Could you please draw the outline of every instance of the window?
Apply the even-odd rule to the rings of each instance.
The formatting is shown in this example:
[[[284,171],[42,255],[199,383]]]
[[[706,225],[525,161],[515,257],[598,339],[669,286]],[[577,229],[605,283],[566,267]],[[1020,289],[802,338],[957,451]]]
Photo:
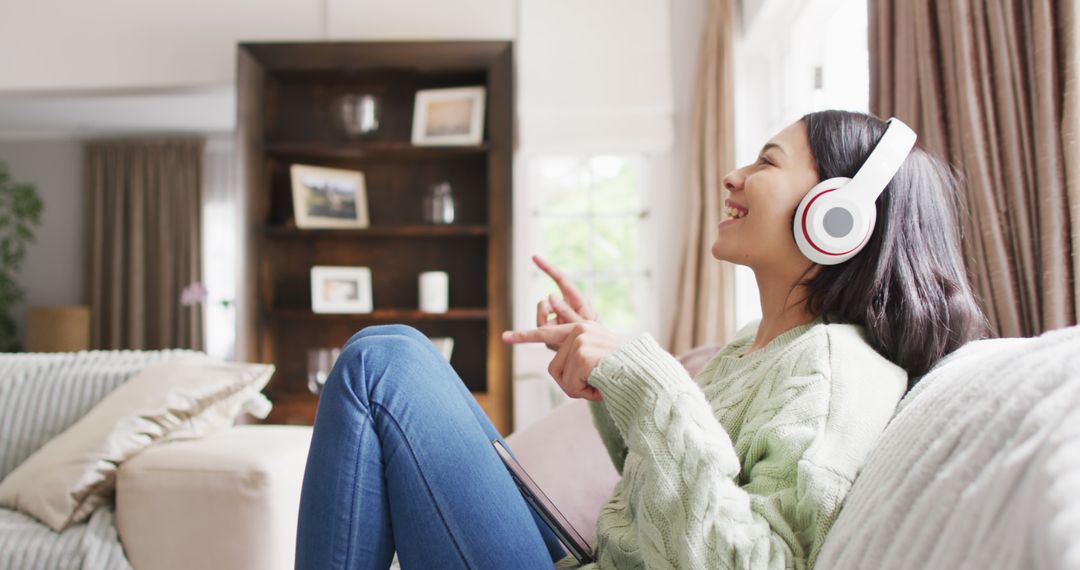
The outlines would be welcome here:
[[[558,286],[531,261],[531,255],[539,253],[565,272],[594,305],[604,326],[628,337],[643,331],[656,332],[659,315],[654,284],[655,248],[650,214],[651,158],[644,153],[592,154],[583,151],[571,154],[524,154],[520,156],[519,181],[515,202],[514,277],[514,321],[519,328],[534,328],[536,303],[550,293],[558,294]],[[543,344],[514,345],[514,429],[521,429],[568,399],[546,372],[553,355]]]
[[[238,291],[242,223],[240,202],[243,189],[239,181],[231,138],[212,138],[207,141],[204,157],[203,226],[202,230],[203,280],[208,293],[205,302],[205,329],[206,351],[209,355],[225,359],[236,358],[236,343],[237,317],[236,302]]]
[[[595,155],[591,156],[548,156],[534,159],[530,165],[530,180],[534,202],[531,209],[532,227],[541,234],[538,244],[545,257],[569,275],[575,284],[593,303],[603,323],[613,330],[628,334],[648,328],[649,322],[644,322],[643,294],[651,277],[641,247],[642,223],[648,213],[644,191],[644,157],[630,155]],[[544,273],[534,268],[530,273],[530,287],[537,301],[545,295],[558,292],[558,288]]]

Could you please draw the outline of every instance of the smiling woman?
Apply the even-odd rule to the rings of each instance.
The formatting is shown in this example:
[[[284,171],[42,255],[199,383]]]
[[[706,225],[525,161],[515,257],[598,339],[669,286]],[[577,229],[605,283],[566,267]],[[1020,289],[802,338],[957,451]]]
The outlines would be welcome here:
[[[752,349],[761,348],[776,333],[818,314],[835,315],[838,320],[866,327],[869,343],[880,353],[906,369],[913,384],[944,355],[985,332],[985,322],[968,284],[961,253],[956,180],[948,166],[918,147],[912,150],[884,189],[876,205],[878,223],[865,241],[866,251],[846,264],[822,267],[809,261],[792,238],[791,230],[797,205],[819,180],[856,176],[885,132],[885,123],[869,115],[836,111],[811,113],[781,131],[763,146],[757,160],[730,173],[724,180],[730,216],[721,225],[711,251],[716,258],[747,266],[754,271],[762,301],[763,323],[776,322],[772,332],[760,330]]]

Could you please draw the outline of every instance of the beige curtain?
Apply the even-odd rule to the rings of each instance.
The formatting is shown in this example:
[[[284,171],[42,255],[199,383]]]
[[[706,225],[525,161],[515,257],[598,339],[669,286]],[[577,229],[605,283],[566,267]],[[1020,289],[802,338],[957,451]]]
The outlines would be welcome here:
[[[203,348],[203,304],[181,305],[181,291],[190,284],[201,281],[201,186],[204,141],[192,139],[90,141],[86,144],[84,153],[87,200],[87,283],[92,325],[91,341],[93,348],[118,349]]]
[[[1080,15],[1075,1],[1066,1],[1067,6],[1062,8],[1065,52],[1065,72],[1064,82],[1065,98],[1063,115],[1062,138],[1065,160],[1065,174],[1071,222],[1074,295],[1074,308],[1080,320],[1080,54]]]
[[[696,88],[689,131],[691,135],[688,213],[678,298],[668,350],[676,355],[697,346],[712,344],[726,344],[734,335],[734,273],[732,264],[715,260],[710,251],[722,213],[723,190],[722,179],[734,166],[734,115],[732,57],[735,9],[733,0],[710,0],[706,26],[700,49]]]
[[[964,193],[968,214],[964,244],[970,275],[993,327],[1000,336],[1028,336],[1076,323],[1080,281],[1077,264],[1078,206],[1075,2],[1044,0],[870,0],[871,111],[879,117],[897,116],[915,127],[924,146],[949,158],[965,175]]]

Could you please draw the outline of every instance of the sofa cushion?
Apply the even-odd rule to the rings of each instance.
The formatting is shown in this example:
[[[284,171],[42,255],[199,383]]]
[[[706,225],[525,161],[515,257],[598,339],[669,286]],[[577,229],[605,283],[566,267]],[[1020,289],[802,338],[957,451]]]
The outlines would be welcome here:
[[[230,426],[244,403],[265,386],[274,369],[273,365],[224,362],[201,355],[185,355],[148,365],[104,398],[73,425],[47,443],[8,475],[0,484],[0,505],[33,515],[57,532],[82,519],[110,498],[117,466],[153,443],[167,437],[197,437]]]
[[[227,568],[231,570],[284,570],[293,568],[299,500],[311,432],[310,426],[237,426],[198,440],[169,442],[152,447],[120,466],[117,484],[117,526],[133,567],[160,570],[206,568]]]
[[[0,354],[0,481],[48,441],[65,430],[114,389],[144,367],[166,358],[200,353],[186,350],[163,350],[159,351],[86,351],[75,353],[52,353]]]
[[[114,510],[108,506],[95,511],[86,522],[70,526],[60,533],[55,532],[31,516],[12,510],[0,508],[0,569],[10,570],[79,569],[108,570],[131,570],[114,523]]]
[[[1080,496],[1075,492],[1080,482],[1080,327],[1071,327],[1032,338],[982,340],[970,343],[939,363],[903,400],[854,484],[817,560],[817,568],[1004,568],[1027,569],[1080,567]]]

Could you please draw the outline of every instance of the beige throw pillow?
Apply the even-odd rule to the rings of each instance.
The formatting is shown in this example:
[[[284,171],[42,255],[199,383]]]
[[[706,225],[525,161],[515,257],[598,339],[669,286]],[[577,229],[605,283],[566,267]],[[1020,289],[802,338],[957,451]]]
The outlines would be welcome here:
[[[114,489],[116,470],[119,464],[160,439],[199,437],[230,425],[247,400],[258,395],[274,371],[273,365],[225,362],[194,354],[149,365],[108,395],[71,427],[48,442],[0,482],[0,506],[22,511],[39,519],[54,530],[59,531],[89,515],[94,509],[109,499]]]

